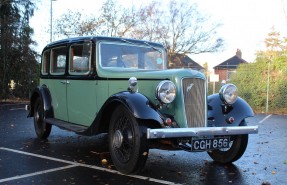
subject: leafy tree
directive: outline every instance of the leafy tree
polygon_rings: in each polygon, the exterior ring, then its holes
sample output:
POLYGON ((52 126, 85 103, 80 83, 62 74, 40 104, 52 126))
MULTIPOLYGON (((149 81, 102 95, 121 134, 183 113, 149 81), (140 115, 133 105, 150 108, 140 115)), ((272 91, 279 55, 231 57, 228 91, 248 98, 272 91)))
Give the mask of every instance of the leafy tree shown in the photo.
POLYGON ((29 0, 1 0, 0 3, 0 72, 0 85, 1 87, 0 98, 5 99, 9 98, 9 95, 15 95, 19 97, 23 97, 28 98, 29 91, 37 82, 37 78, 35 74, 37 74, 38 65, 36 61, 36 51, 31 50, 30 46, 36 43, 30 39, 33 33, 33 29, 29 25, 29 18, 33 15, 34 11, 34 3, 29 0), (13 90, 9 85, 11 81, 14 81, 15 86, 13 90))
POLYGON ((285 41, 282 37, 281 39, 280 33, 274 30, 274 28, 272 28, 272 30, 268 35, 264 42, 265 42, 266 49, 267 50, 263 52, 263 56, 264 55, 270 59, 276 57, 280 56, 287 48, 287 46, 285 41))

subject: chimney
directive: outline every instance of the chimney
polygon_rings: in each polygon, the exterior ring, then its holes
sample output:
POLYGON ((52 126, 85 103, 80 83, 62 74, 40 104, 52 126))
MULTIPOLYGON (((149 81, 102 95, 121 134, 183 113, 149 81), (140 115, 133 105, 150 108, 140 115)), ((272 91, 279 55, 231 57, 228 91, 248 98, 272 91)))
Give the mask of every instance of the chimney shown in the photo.
POLYGON ((242 53, 240 49, 237 49, 236 54, 236 56, 240 58, 241 60, 242 56, 242 53))

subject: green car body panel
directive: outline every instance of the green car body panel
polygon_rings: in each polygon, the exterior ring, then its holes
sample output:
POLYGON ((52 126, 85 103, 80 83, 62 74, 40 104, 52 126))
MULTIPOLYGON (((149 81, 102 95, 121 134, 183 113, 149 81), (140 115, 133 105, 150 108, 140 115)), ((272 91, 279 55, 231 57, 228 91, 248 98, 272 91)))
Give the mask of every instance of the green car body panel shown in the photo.
POLYGON ((204 75, 200 72, 188 69, 173 69, 161 71, 146 71, 138 72, 140 71, 130 72, 121 72, 109 71, 99 68, 98 74, 103 78, 112 78, 125 79, 123 80, 112 80, 102 81, 103 83, 107 83, 109 91, 109 96, 118 92, 127 91, 128 84, 128 80, 127 76, 130 77, 136 77, 138 80, 138 92, 141 93, 150 99, 154 104, 158 104, 158 100, 155 99, 155 90, 158 84, 163 80, 167 79, 171 81, 176 84, 177 94, 174 102, 168 105, 168 108, 163 108, 162 112, 167 114, 174 115, 175 119, 182 128, 187 127, 187 122, 185 116, 185 111, 181 108, 184 107, 183 96, 181 90, 182 90, 181 83, 182 78, 197 78, 205 80, 204 75))

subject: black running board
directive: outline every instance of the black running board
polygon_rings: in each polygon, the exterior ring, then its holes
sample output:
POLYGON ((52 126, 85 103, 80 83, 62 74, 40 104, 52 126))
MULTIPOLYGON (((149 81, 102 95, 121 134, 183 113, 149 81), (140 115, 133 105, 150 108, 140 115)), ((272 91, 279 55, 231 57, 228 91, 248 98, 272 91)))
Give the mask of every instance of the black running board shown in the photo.
POLYGON ((54 125, 62 129, 74 132, 80 134, 85 132, 88 128, 88 127, 80 125, 74 124, 64 121, 59 120, 54 118, 46 118, 46 122, 52 125, 54 125))

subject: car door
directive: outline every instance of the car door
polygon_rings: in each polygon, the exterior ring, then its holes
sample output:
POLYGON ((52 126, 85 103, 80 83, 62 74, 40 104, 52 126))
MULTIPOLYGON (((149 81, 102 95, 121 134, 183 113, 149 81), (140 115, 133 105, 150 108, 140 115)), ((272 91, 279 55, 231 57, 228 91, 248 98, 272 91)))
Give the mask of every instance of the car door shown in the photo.
POLYGON ((69 61, 68 74, 69 74, 67 83, 67 98, 68 110, 69 122, 81 125, 90 126, 94 120, 97 112, 96 99, 97 98, 95 93, 97 84, 91 75, 92 71, 92 42, 83 42, 81 43, 76 43, 72 44, 69 48, 69 61))
POLYGON ((54 117, 59 120, 68 121, 67 104, 67 99, 66 95, 67 91, 67 81, 65 76, 66 72, 67 47, 65 46, 61 46, 51 49, 50 64, 50 77, 48 81, 48 88, 49 88, 52 100, 52 104, 54 112, 54 117))

